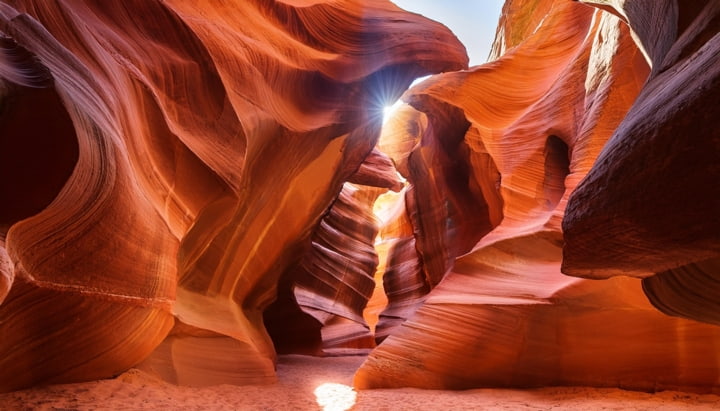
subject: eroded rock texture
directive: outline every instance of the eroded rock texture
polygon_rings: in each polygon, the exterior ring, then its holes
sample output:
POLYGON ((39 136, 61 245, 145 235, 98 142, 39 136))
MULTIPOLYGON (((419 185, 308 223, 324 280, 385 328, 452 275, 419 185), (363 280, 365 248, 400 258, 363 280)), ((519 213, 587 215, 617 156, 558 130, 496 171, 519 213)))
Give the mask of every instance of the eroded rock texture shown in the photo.
MULTIPOLYGON (((383 134, 380 145, 392 158, 408 180, 403 212, 380 232, 395 243, 384 279, 389 303, 377 327, 392 330, 356 374, 355 385, 362 388, 411 386, 427 388, 466 388, 487 386, 594 385, 648 390, 678 388, 708 391, 717 390, 720 330, 712 325, 664 315, 651 306, 642 289, 655 300, 677 300, 701 314, 711 310, 715 286, 691 299, 691 289, 711 282, 718 265, 712 260, 663 274, 659 281, 620 277, 599 281, 570 277, 560 272, 565 240, 566 272, 583 274, 585 263, 596 270, 617 266, 613 274, 622 274, 624 269, 645 270, 623 261, 644 258, 644 250, 625 240, 628 220, 623 213, 639 216, 668 234, 666 246, 680 240, 681 248, 663 256, 664 261, 683 262, 711 256, 717 245, 717 127, 718 89, 715 63, 708 76, 701 73, 718 55, 714 47, 719 25, 714 14, 718 1, 679 7, 674 1, 577 2, 560 0, 530 1, 511 0, 505 3, 491 62, 467 71, 434 76, 405 93, 407 106, 383 134), (690 218, 671 216, 680 194, 689 193, 690 218), (677 190, 665 198, 666 177, 677 190), (566 217, 567 200, 587 175, 576 193, 566 217), (560 225, 564 216, 569 235, 565 239, 560 225), (678 189, 682 180, 694 188, 678 189), (697 153, 699 162, 686 168, 697 153), (697 138, 699 147, 688 147, 697 138), (657 205, 663 214, 651 210, 657 205)), ((646 234, 645 241, 660 241, 654 234, 631 229, 629 235, 646 234)))
POLYGON ((602 151, 595 166, 571 198, 564 223, 566 244, 564 251, 563 271, 568 274, 593 278, 627 275, 643 278, 643 288, 654 305, 669 314, 720 324, 720 159, 720 64, 720 1, 655 2, 646 10, 639 10, 635 2, 600 2, 630 22, 637 43, 647 56, 653 72, 634 105, 602 151), (644 17, 648 13, 658 14, 653 25, 644 17))
POLYGON ((273 301, 281 274, 300 258, 313 233, 351 175, 360 175, 362 184, 378 184, 384 172, 357 171, 379 138, 382 105, 394 100, 417 76, 466 67, 465 49, 445 27, 401 10, 386 1, 281 1, 261 0, 230 2, 146 1, 11 1, 0 2, 0 171, 2 175, 0 221, 0 391, 42 383, 63 382, 110 377, 144 360, 142 367, 180 384, 255 383, 274 380, 274 348, 262 324, 262 311, 273 301))
POLYGON ((348 348, 371 348, 375 346, 370 328, 363 316, 363 312, 375 288, 375 273, 378 261, 374 245, 378 230, 376 219, 373 213, 373 206, 379 195, 389 188, 399 190, 402 185, 389 158, 377 150, 373 150, 344 185, 338 197, 324 216, 312 235, 309 249, 303 253, 301 259, 282 275, 280 280, 278 298, 264 313, 265 322, 278 352, 302 352, 319 353, 348 348))
POLYGON ((650 390, 675 388, 717 392, 720 369, 718 299, 720 232, 718 72, 720 1, 632 0, 508 0, 504 6, 490 63, 467 70, 465 50, 447 28, 381 0, 97 1, 5 0, 0 7, 0 309, 0 391, 38 384, 107 378, 135 365, 174 383, 190 385, 272 383, 276 351, 327 355, 341 350, 376 347, 355 377, 356 387, 467 388, 485 386, 591 385, 650 390), (381 113, 417 76, 441 72, 405 93, 406 105, 383 127, 381 113))

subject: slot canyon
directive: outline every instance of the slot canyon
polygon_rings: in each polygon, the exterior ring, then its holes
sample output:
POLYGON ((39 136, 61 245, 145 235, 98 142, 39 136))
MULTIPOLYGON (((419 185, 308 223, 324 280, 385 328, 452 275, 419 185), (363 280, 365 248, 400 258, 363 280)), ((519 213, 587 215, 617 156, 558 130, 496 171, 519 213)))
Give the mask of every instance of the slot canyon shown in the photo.
MULTIPOLYGON (((1 0, 0 13, 0 409, 15 409, 28 400, 18 395, 103 380, 118 384, 140 380, 169 390, 253 387, 260 398, 282 383, 281 371, 291 362, 313 367, 336 360, 351 369, 344 386, 353 392, 471 392, 482 388, 521 393, 551 387, 587 387, 614 395, 630 391, 651 399, 665 391, 720 407, 720 0, 505 0, 487 62, 470 66, 467 47, 445 25, 384 0, 130 0, 1 0), (391 116, 383 113, 400 98, 391 116)), ((170 407, 150 400, 145 409, 170 407)))

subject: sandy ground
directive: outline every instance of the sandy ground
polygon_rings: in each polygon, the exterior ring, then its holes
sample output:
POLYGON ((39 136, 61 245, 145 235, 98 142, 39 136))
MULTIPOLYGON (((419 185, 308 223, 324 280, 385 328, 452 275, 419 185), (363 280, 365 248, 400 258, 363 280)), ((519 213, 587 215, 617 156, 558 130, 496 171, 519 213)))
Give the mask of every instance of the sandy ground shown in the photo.
POLYGON ((280 357, 278 367, 279 384, 269 386, 222 386, 199 388, 179 387, 164 383, 138 370, 131 370, 115 379, 76 384, 58 385, 0 394, 0 410, 7 410, 192 410, 347 410, 351 405, 353 410, 666 410, 720 410, 720 396, 669 392, 653 394, 625 391, 617 389, 598 389, 574 387, 550 388, 528 390, 480 389, 464 391, 440 391, 409 389, 353 391, 350 387, 352 375, 365 358, 360 356, 320 358, 291 355, 280 357))

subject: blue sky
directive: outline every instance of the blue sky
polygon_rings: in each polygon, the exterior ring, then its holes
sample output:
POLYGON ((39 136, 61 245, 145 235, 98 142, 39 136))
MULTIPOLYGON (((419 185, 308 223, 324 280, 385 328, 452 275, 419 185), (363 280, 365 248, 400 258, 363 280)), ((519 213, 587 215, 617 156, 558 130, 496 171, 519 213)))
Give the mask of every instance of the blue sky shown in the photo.
POLYGON ((468 51, 471 66, 486 62, 494 36, 501 10, 504 0, 390 0, 400 7, 409 11, 415 12, 442 23, 451 29, 464 45, 468 51))

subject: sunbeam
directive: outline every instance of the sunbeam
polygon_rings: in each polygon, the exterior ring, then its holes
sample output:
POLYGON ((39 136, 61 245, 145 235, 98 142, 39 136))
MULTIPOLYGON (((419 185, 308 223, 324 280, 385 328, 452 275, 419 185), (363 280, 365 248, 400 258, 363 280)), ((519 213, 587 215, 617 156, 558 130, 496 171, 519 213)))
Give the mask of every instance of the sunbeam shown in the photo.
POLYGON ((383 123, 387 122, 388 119, 392 117, 392 116, 403 103, 402 100, 397 100, 391 105, 385 106, 383 109, 383 123))

